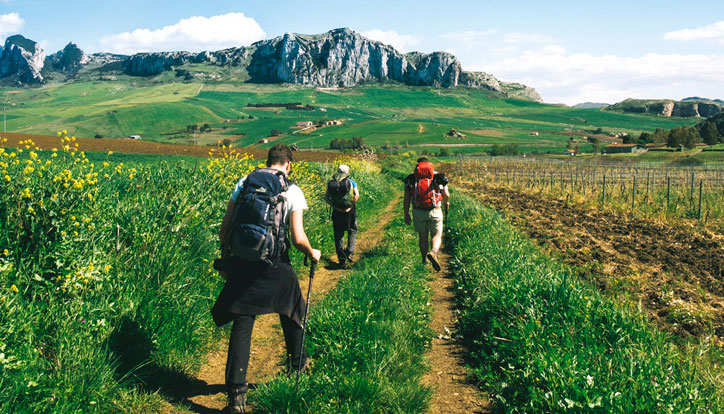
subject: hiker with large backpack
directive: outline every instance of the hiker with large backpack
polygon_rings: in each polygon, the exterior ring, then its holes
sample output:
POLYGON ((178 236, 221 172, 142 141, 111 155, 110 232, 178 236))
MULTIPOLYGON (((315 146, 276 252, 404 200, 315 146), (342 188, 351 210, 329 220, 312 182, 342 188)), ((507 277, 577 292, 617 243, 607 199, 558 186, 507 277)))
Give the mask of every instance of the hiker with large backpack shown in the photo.
POLYGON ((225 380, 229 398, 228 413, 243 413, 248 389, 246 378, 250 353, 251 337, 255 316, 270 313, 278 313, 284 334, 287 352, 292 366, 308 367, 309 361, 302 343, 303 333, 302 329, 306 308, 296 275, 290 263, 289 251, 292 244, 315 263, 319 261, 321 252, 311 246, 303 228, 303 212, 308 206, 302 190, 288 178, 292 162, 292 152, 286 145, 276 144, 268 151, 267 168, 258 168, 238 182, 229 201, 219 232, 222 256, 214 265, 226 281, 211 311, 215 324, 220 327, 233 322, 229 344, 225 380))
POLYGON ((419 236, 419 246, 423 263, 429 262, 437 272, 441 270, 438 254, 441 245, 443 229, 443 217, 442 206, 447 211, 449 207, 449 200, 448 179, 441 173, 435 171, 432 163, 425 157, 417 159, 417 163, 414 173, 409 175, 405 179, 405 189, 403 205, 405 222, 408 226, 412 221, 419 236), (412 219, 409 211, 412 204, 412 219))
POLYGON ((325 195, 325 200, 332 208, 332 219, 336 252, 340 267, 345 268, 349 268, 352 263, 352 257, 355 251, 357 226, 356 213, 356 203, 359 198, 359 191, 357 183, 350 176, 350 170, 348 165, 344 164, 340 164, 337 171, 327 185, 327 189, 325 195), (344 236, 347 232, 347 246, 344 245, 344 236))

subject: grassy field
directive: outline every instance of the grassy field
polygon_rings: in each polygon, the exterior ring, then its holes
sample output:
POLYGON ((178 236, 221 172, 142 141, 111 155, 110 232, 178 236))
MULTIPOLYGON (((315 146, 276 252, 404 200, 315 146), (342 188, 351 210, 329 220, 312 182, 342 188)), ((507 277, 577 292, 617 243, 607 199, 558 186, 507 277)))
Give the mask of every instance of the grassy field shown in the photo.
MULTIPOLYGON (((0 393, 1 413, 160 412, 168 391, 182 386, 199 368, 205 352, 225 333, 213 328, 208 311, 222 283, 209 266, 217 254, 216 232, 234 182, 259 162, 233 154, 212 158, 82 153, 68 136, 57 151, 40 151, 27 139, 15 149, 0 148, 0 393)), ((718 372, 712 372, 705 343, 684 350, 646 321, 640 309, 615 302, 579 278, 575 270, 542 253, 493 212, 455 192, 446 240, 457 285, 461 334, 467 343, 472 377, 491 394, 499 412, 718 412, 722 405, 718 372)), ((291 392, 293 379, 282 375, 254 389, 249 398, 261 412, 327 412, 424 413, 432 391, 419 383, 428 367, 421 356, 433 335, 427 326, 431 311, 427 271, 419 262, 415 234, 401 223, 399 205, 378 246, 368 252, 311 313, 308 347, 316 362, 312 374, 304 377, 297 394, 291 392)), ((399 190, 399 181, 411 167, 414 157, 389 157, 382 165, 346 157, 365 195, 360 205, 360 220, 371 228, 377 216, 399 190)), ((293 177, 303 189, 311 206, 304 219, 310 241, 330 255, 332 247, 328 213, 321 199, 325 181, 336 163, 295 163, 293 177)), ((293 254, 293 264, 300 270, 303 257, 293 254)))
POLYGON ((466 88, 448 89, 394 85, 373 85, 344 89, 319 89, 290 85, 261 85, 238 83, 183 83, 172 77, 144 79, 119 76, 117 81, 81 81, 65 84, 52 84, 19 90, 5 88, 0 90, 15 105, 8 107, 8 131, 47 134, 64 129, 79 137, 121 137, 137 134, 148 140, 203 145, 229 138, 239 147, 258 145, 263 148, 273 144, 256 144, 260 139, 268 137, 273 128, 283 133, 275 141, 316 149, 325 149, 333 138, 361 137, 370 145, 403 152, 409 148, 434 152, 445 146, 453 152, 469 153, 480 152, 494 144, 509 143, 517 144, 522 152, 563 152, 571 136, 585 137, 598 128, 608 132, 626 132, 631 134, 697 123, 697 119, 671 118, 647 115, 621 114, 593 109, 577 109, 510 99, 501 99, 490 92, 466 88), (343 124, 300 133, 292 127, 298 121, 313 121, 343 119, 343 124), (311 111, 247 107, 247 103, 283 103, 298 102, 316 107, 311 111), (200 133, 187 133, 187 125, 210 125, 211 131, 200 133), (465 134, 466 138, 455 138, 444 135, 453 128, 465 134), (540 132, 538 136, 531 136, 532 131, 540 132))
MULTIPOLYGON (((208 312, 222 283, 209 264, 218 254, 216 232, 235 181, 259 163, 228 151, 226 156, 205 159, 164 156, 84 153, 75 149, 73 138, 65 137, 58 151, 39 151, 31 140, 24 140, 18 149, 0 149, 0 350, 0 412, 26 413, 35 412, 157 412, 164 390, 179 385, 189 372, 197 370, 209 345, 217 341, 222 332, 214 329, 208 312)), ((310 241, 329 254, 333 248, 331 231, 321 194, 325 177, 332 174, 332 165, 296 162, 292 177, 304 190, 311 209, 305 218, 310 241)), ((361 220, 369 220, 373 203, 382 202, 391 194, 377 168, 351 159, 358 181, 368 189, 361 220)), ((291 260, 300 268, 302 259, 297 253, 291 260)))
POLYGON ((578 278, 574 270, 551 259, 514 230, 494 211, 481 207, 477 201, 456 195, 449 219, 448 245, 456 258, 453 264, 460 310, 459 329, 470 351, 469 362, 478 383, 491 393, 496 412, 525 413, 676 413, 680 412, 707 413, 721 412, 724 402, 715 379, 718 369, 701 362, 708 357, 711 345, 702 345, 690 351, 683 351, 673 346, 670 339, 648 324, 640 309, 611 300, 578 278))

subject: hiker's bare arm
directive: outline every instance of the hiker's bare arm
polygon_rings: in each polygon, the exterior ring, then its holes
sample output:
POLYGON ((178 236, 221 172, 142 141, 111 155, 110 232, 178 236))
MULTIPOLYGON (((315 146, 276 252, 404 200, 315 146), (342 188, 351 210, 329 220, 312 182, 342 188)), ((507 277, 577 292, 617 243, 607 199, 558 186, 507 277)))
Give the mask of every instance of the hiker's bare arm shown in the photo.
POLYGON ((443 201, 446 208, 449 208, 449 201, 450 195, 449 190, 447 185, 445 185, 444 187, 443 185, 442 193, 443 201))
POLYGON ((291 240, 294 246, 301 252, 312 259, 315 263, 319 261, 321 257, 321 253, 318 249, 313 249, 305 233, 303 223, 303 210, 291 211, 290 223, 291 231, 291 240))
POLYGON ((403 207, 405 224, 409 225, 411 222, 410 212, 411 196, 410 191, 406 189, 404 193, 403 207))
POLYGON ((353 202, 356 203, 358 201, 359 197, 359 191, 358 187, 354 187, 353 191, 354 195, 354 197, 353 202))
POLYGON ((235 206, 235 202, 232 200, 230 200, 227 206, 227 209, 221 224, 219 232, 219 237, 220 245, 222 245, 225 239, 230 226, 235 206))

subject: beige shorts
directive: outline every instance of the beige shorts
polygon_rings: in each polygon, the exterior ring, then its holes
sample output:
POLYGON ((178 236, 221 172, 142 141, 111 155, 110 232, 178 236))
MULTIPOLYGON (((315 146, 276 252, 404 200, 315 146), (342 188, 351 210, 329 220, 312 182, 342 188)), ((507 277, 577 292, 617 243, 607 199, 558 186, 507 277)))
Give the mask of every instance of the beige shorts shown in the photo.
POLYGON ((430 210, 422 210, 413 208, 412 211, 413 222, 415 230, 419 233, 424 233, 428 232, 432 234, 441 234, 443 230, 443 215, 441 207, 430 210))

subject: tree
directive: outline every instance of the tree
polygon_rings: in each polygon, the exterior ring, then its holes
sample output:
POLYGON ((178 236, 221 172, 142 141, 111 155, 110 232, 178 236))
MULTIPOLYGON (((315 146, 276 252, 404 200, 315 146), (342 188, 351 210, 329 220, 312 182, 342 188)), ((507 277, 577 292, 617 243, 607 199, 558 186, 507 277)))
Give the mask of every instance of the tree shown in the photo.
POLYGON ((669 131, 666 130, 661 128, 657 128, 653 134, 652 138, 654 143, 668 143, 669 131))
POLYGON ((271 129, 269 137, 277 136, 281 135, 281 131, 277 130, 279 129, 273 128, 275 129, 271 129))
POLYGON ((601 151, 601 144, 600 140, 597 140, 593 142, 593 146, 592 150, 594 154, 600 153, 601 151))
POLYGON ((700 136, 698 131, 694 127, 688 126, 681 126, 672 129, 669 134, 667 141, 667 146, 677 148, 682 145, 689 149, 693 148, 696 143, 700 141, 700 136))
POLYGON ((654 142, 653 141, 653 135, 647 132, 642 132, 639 137, 638 142, 638 143, 643 145, 654 142))
POLYGON ((708 145, 716 145, 720 141, 717 127, 714 123, 710 121, 706 121, 701 128, 700 134, 703 141, 705 143, 708 145))
POLYGON ((628 134, 624 134, 620 137, 622 138, 622 143, 625 144, 632 144, 633 142, 633 138, 628 134))

